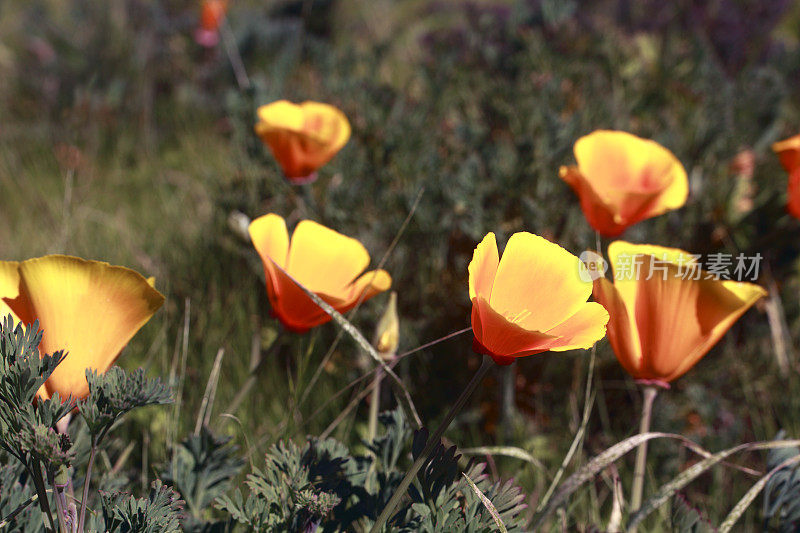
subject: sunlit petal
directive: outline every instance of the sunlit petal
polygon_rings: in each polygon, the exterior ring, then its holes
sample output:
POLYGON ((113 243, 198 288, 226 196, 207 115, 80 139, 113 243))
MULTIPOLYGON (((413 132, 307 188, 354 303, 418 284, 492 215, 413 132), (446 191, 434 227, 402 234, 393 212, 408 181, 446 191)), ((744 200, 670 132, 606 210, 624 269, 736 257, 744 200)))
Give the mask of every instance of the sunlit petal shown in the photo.
POLYGON ((134 271, 100 262, 88 261, 73 257, 55 255, 31 260, 20 263, 21 292, 25 294, 30 304, 31 311, 45 332, 40 350, 46 354, 65 349, 69 354, 45 384, 49 394, 57 392, 64 398, 68 396, 82 397, 89 393, 84 370, 91 368, 102 372, 108 369, 131 338, 149 319, 162 304, 165 298, 149 284, 146 279, 134 271))
POLYGON ((492 288, 499 264, 499 254, 494 233, 490 232, 484 238, 478 245, 473 253, 473 257, 468 267, 469 279, 469 294, 471 299, 480 296, 490 301, 492 288))
POLYGON ((522 232, 513 235, 509 240, 500 260, 491 294, 490 304, 494 310, 513 322, 528 330, 545 331, 563 322, 583 305, 591 292, 592 283, 581 279, 581 273, 586 267, 579 259, 556 244, 536 235, 522 232))

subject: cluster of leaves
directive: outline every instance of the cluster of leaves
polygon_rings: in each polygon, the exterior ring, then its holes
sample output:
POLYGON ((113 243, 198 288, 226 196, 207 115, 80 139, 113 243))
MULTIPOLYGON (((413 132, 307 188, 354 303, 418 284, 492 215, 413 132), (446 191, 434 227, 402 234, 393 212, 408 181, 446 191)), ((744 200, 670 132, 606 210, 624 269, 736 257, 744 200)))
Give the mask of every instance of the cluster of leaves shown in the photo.
MULTIPOLYGON (((81 413, 91 437, 91 454, 93 458, 102 439, 120 417, 134 408, 170 402, 171 392, 157 379, 146 378, 142 369, 130 374, 116 367, 103 374, 87 370, 90 395, 76 405, 70 397, 63 401, 56 393, 49 399, 38 395, 44 384, 67 355, 62 350, 51 355, 39 353, 39 346, 43 335, 37 321, 25 328, 7 316, 0 326, 0 447, 6 454, 5 463, 0 469, 0 525, 10 531, 54 530, 58 521, 60 528, 79 529, 77 508, 66 501, 64 489, 70 482, 70 470, 84 461, 87 450, 80 450, 57 423, 75 408, 81 413), (35 503, 43 513, 32 512, 35 503)), ((181 504, 171 490, 155 485, 148 499, 138 500, 129 496, 102 496, 103 518, 93 517, 86 523, 100 530, 125 532, 168 531, 176 530, 181 504)), ((91 483, 91 470, 88 466, 84 483, 91 483)), ((82 503, 80 516, 82 525, 86 501, 82 503)))
MULTIPOLYGON (((345 446, 335 440, 310 438, 303 447, 285 441, 274 445, 267 454, 265 468, 254 470, 247 478, 249 493, 246 498, 239 489, 217 499, 217 507, 229 513, 234 520, 250 528, 261 531, 358 531, 368 529, 396 489, 403 475, 398 465, 406 452, 411 433, 403 418, 401 410, 380 415, 386 432, 367 445, 370 455, 351 455, 345 446)), ((408 501, 391 519, 388 528, 393 531, 454 531, 483 532, 496 531, 495 513, 509 531, 521 530, 524 494, 510 483, 492 483, 483 472, 484 465, 470 462, 462 469, 454 447, 446 449, 440 443, 410 489, 408 501), (493 503, 494 510, 488 509, 480 494, 493 503)), ((411 453, 418 454, 424 445, 425 435, 419 433, 414 440, 411 453)))
MULTIPOLYGON (((800 456, 800 447, 788 447, 771 450, 767 458, 767 471, 772 473, 773 469, 778 469, 769 480, 764 489, 763 509, 764 525, 765 530, 781 533, 790 533, 800 530, 800 467, 795 460, 794 464, 781 467, 782 463, 787 463, 800 456)), ((783 437, 781 432, 777 438, 779 439, 783 437)))
POLYGON ((177 493, 159 481, 154 481, 148 497, 138 499, 132 496, 123 494, 102 494, 103 527, 98 529, 111 533, 173 533, 181 530, 180 521, 184 502, 180 499, 177 493))

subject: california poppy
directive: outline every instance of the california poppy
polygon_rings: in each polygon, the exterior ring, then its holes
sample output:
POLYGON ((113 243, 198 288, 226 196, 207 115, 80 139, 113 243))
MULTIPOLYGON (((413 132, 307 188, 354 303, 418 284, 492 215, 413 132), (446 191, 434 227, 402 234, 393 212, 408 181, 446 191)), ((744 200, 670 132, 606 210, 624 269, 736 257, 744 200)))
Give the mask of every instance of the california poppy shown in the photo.
POLYGON ((510 364, 517 358, 548 351, 562 351, 590 347, 604 336, 609 315, 601 305, 586 301, 593 290, 587 268, 579 259, 558 245, 536 235, 520 231, 511 236, 500 260, 494 233, 488 233, 476 248, 469 266, 469 294, 472 301, 472 326, 474 334, 473 349, 479 353, 489 355, 500 365, 510 364))
POLYGON ((633 224, 683 206, 688 196, 688 181, 686 173, 679 160, 667 149, 655 142, 621 131, 598 130, 577 140, 573 150, 578 166, 560 167, 560 177, 571 186, 579 198, 584 214, 591 225, 604 236, 611 237, 618 236, 633 224))
POLYGON ((777 154, 781 164, 786 171, 786 172, 791 174, 795 169, 800 168, 800 133, 791 137, 775 143, 772 146, 773 151, 777 154))
POLYGON ((224 0, 204 0, 201 6, 200 23, 195 35, 196 41, 203 46, 208 47, 215 47, 219 42, 219 28, 226 14, 228 1, 224 0))
POLYGON ((16 320, 29 325, 37 319, 44 332, 40 348, 42 353, 51 353, 64 349, 68 354, 38 393, 47 399, 57 392, 61 398, 83 398, 89 393, 84 371, 89 368, 104 372, 111 366, 127 343, 163 303, 164 297, 154 289, 151 282, 132 270, 102 262, 61 255, 52 255, 20 262, 0 261, 0 313, 13 315, 16 320))
POLYGON ((293 280, 315 293, 341 313, 348 311, 361 300, 366 300, 390 288, 391 282, 389 274, 382 269, 362 273, 371 261, 368 252, 360 242, 310 220, 304 220, 298 223, 290 240, 284 219, 277 214, 268 214, 254 220, 249 227, 251 238, 264 266, 267 290, 273 313, 288 330, 301 333, 331 320, 330 316, 310 299, 293 280))
POLYGON ((800 219, 800 134, 773 144, 772 149, 777 154, 782 165, 789 175, 787 192, 788 196, 787 209, 790 214, 796 218, 800 219))
POLYGON ((334 157, 348 141, 351 133, 350 124, 342 112, 331 105, 308 101, 298 105, 282 100, 258 108, 259 121, 255 127, 255 131, 264 143, 268 145, 289 181, 296 184, 308 183, 316 179, 316 171, 334 157))
POLYGON ((766 291, 756 284, 720 279, 702 270, 695 257, 681 250, 650 245, 636 245, 616 240, 607 248, 614 275, 614 284, 604 278, 596 279, 594 287, 594 299, 606 307, 611 316, 608 326, 608 338, 618 359, 627 372, 637 379, 665 386, 691 369, 719 340, 724 334, 766 291))

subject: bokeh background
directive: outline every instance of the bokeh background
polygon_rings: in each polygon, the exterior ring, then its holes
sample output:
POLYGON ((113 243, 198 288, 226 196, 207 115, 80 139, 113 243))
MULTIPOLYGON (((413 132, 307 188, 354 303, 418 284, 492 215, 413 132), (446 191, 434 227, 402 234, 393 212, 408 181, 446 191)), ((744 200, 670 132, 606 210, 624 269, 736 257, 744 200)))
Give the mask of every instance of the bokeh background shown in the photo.
MULTIPOLYGON (((576 255, 596 242, 572 191, 557 177, 560 164, 573 164, 572 143, 597 128, 622 129, 657 141, 672 150, 686 167, 692 190, 685 208, 632 227, 625 239, 682 248, 694 253, 763 254, 759 281, 772 296, 747 314, 703 361, 656 401, 654 429, 682 433, 711 450, 774 437, 780 428, 800 438, 798 222, 785 214, 786 176, 771 151, 770 143, 800 132, 800 4, 789 0, 598 0, 391 1, 387 0, 230 0, 223 36, 241 55, 249 82, 238 83, 223 45, 207 49, 195 42, 200 3, 180 0, 35 0, 0 3, 0 259, 22 259, 54 252, 123 264, 155 278, 167 304, 131 342, 118 363, 129 369, 141 365, 175 383, 182 397, 176 409, 149 410, 124 423, 107 459, 110 464, 133 441, 126 463, 132 481, 146 480, 166 458, 170 444, 193 429, 216 353, 225 348, 211 421, 216 430, 231 434, 256 464, 272 442, 323 432, 360 388, 334 395, 367 369, 355 345, 345 337, 323 362, 338 333, 332 324, 302 336, 285 336, 270 350, 279 327, 270 317, 259 258, 230 222, 232 212, 254 217, 276 211, 291 224, 308 217, 362 240, 376 263, 384 255, 398 295, 402 352, 470 326, 466 266, 476 243, 491 230, 502 244, 515 231, 531 231, 557 241, 576 255), (309 188, 291 187, 252 130, 256 106, 278 99, 327 101, 343 110, 353 124, 353 138, 309 188), (249 375, 253 354, 264 354, 255 385, 233 417, 222 415, 249 375), (300 404, 312 375, 323 361, 320 377, 300 404), (410 224, 389 249, 418 197, 410 224)), ((541 470, 508 458, 490 464, 493 474, 523 485, 533 508, 565 455, 580 422, 588 358, 586 351, 528 357, 506 372, 493 372, 446 435, 461 446, 504 444, 525 448, 543 463, 541 470)), ((478 364, 468 332, 404 358, 399 368, 425 421, 432 425, 443 415, 478 364)), ((604 340, 597 348, 597 394, 585 441, 573 465, 636 432, 641 397, 604 340)), ((685 495, 717 523, 755 480, 744 472, 720 466, 693 483, 685 495)), ((610 474, 606 473, 572 499, 569 527, 606 522, 610 509, 610 474)), ((697 458, 671 444, 652 445, 649 480, 667 480, 697 458)), ((363 438, 368 405, 364 401, 331 434, 354 446, 363 438)), ((370 337, 387 295, 366 303, 352 319, 370 337)), ((758 506, 753 506, 739 525, 757 528, 758 506)), ((753 468, 763 467, 763 455, 740 459, 753 468)), ((386 392, 383 407, 395 405, 386 392)))

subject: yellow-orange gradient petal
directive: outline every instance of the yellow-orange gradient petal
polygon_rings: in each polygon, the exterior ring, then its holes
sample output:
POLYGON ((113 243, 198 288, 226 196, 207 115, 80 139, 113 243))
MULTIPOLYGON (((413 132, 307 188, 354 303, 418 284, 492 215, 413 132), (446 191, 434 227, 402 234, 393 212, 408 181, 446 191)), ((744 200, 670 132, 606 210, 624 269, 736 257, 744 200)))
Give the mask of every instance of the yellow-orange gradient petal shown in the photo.
POLYGON ((32 314, 38 319, 44 335, 40 350, 46 354, 64 349, 69 353, 45 385, 47 395, 58 392, 63 399, 70 395, 77 398, 85 397, 89 392, 84 373, 88 367, 102 372, 108 369, 122 349, 163 303, 164 297, 139 274, 126 268, 72 257, 55 255, 26 261, 19 264, 22 291, 29 301, 32 314))
POLYGON ((358 240, 346 236, 313 221, 304 220, 299 222, 292 234, 286 269, 296 280, 312 291, 333 296, 341 296, 357 276, 363 272, 369 263, 369 253, 358 240))
POLYGON ((777 154, 781 164, 787 173, 791 173, 800 167, 800 133, 787 139, 774 143, 772 146, 773 151, 777 154))
POLYGON ((491 308, 490 304, 482 297, 478 297, 473 300, 472 317, 472 325, 475 336, 475 351, 492 356, 498 364, 510 364, 516 358, 540 353, 549 349, 548 347, 557 337, 533 330, 527 330, 509 321, 503 316, 491 308))
POLYGON ((631 375, 638 376, 641 365, 642 354, 635 322, 616 286, 603 277, 594 281, 593 295, 595 300, 607 309, 609 316, 609 321, 607 327, 607 336, 614 352, 623 368, 631 375))
POLYGON ((484 238, 478 245, 473 253, 473 257, 468 267, 469 279, 469 293, 470 299, 480 296, 484 298, 488 301, 490 299, 492 288, 499 264, 499 254, 494 233, 490 232, 484 238))
POLYGON ((578 349, 589 349, 606 334, 606 325, 609 320, 609 313, 603 306, 595 302, 586 302, 576 313, 560 324, 547 331, 548 335, 557 336, 557 340, 548 348, 553 351, 564 351, 578 349))
POLYGON ((536 235, 523 232, 511 235, 499 263, 489 302, 492 308, 510 321, 528 330, 546 331, 565 321, 583 306, 591 292, 592 283, 581 279, 581 274, 587 268, 579 259, 558 245, 536 235))
POLYGON ((252 221, 249 227, 249 232, 253 245, 261 258, 265 273, 268 296, 273 307, 277 306, 280 287, 275 270, 284 267, 288 256, 289 242, 289 236, 284 219, 277 214, 267 214, 252 221))

